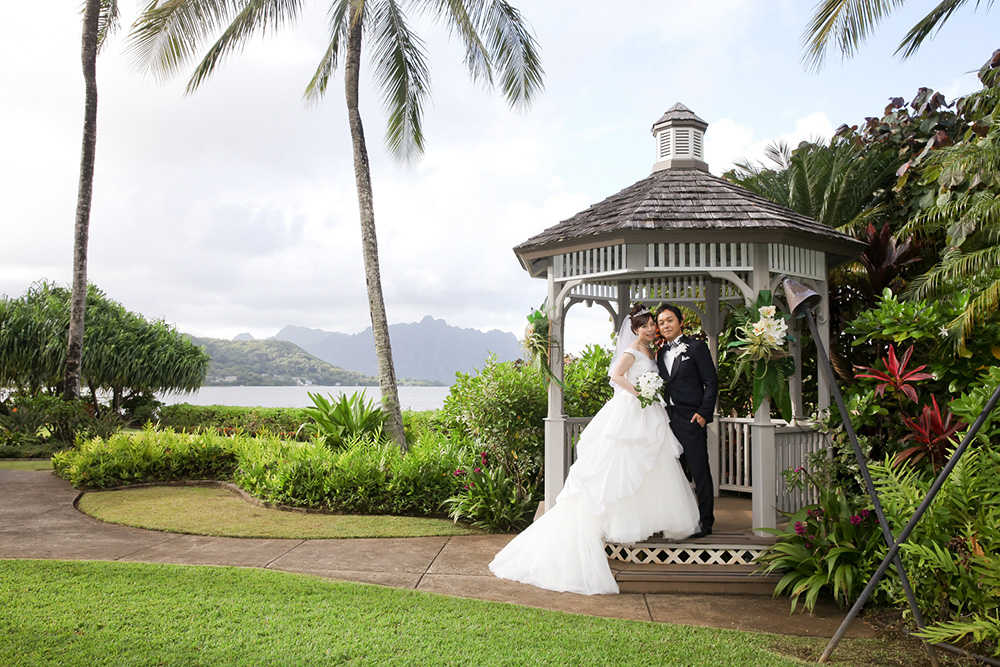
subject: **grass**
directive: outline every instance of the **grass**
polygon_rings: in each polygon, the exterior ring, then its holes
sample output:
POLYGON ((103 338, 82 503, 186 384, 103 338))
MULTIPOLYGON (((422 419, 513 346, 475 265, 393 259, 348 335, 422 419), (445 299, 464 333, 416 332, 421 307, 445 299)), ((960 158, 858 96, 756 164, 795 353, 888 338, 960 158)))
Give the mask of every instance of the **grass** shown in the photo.
POLYGON ((477 534, 481 531, 445 519, 390 516, 339 515, 285 511, 253 505, 227 489, 215 487, 156 486, 142 488, 84 493, 77 504, 81 510, 94 517, 107 522, 164 531, 215 536, 307 539, 318 538, 405 537, 477 534))
MULTIPOLYGON (((817 658, 825 642, 821 639, 789 638, 774 635, 592 617, 360 584, 332 582, 302 575, 252 569, 121 563, 0 560, 0 664, 62 665, 163 664, 261 664, 290 665, 323 663, 466 664, 792 665, 802 663, 790 655, 817 658)), ((899 655, 885 641, 847 639, 835 655, 841 664, 918 664, 921 654, 899 655)))
POLYGON ((38 460, 9 459, 0 459, 0 469, 15 470, 52 470, 50 459, 38 460))

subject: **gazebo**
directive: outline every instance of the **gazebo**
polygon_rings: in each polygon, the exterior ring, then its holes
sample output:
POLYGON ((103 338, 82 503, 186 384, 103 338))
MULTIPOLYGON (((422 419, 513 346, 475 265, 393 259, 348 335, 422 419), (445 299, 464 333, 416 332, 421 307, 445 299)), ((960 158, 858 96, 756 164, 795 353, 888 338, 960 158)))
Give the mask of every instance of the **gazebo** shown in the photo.
MULTIPOLYGON (((753 304, 760 290, 771 290, 781 304, 781 279, 790 276, 814 289, 822 299, 817 311, 824 344, 829 345, 829 307, 827 273, 831 267, 861 255, 863 243, 709 173, 703 154, 704 134, 709 124, 678 102, 652 125, 656 158, 649 176, 534 236, 513 249, 523 267, 531 276, 548 280, 546 307, 550 323, 550 371, 562 379, 565 315, 576 303, 598 304, 609 312, 616 332, 632 302, 684 304, 698 313, 714 359, 718 361, 718 339, 726 303, 753 304)), ((777 510, 793 511, 810 500, 786 489, 780 471, 805 463, 806 455, 826 446, 825 436, 803 420, 801 355, 793 345, 797 373, 789 380, 794 416, 790 423, 770 419, 770 405, 762 405, 753 417, 716 416, 708 431, 710 464, 717 489, 751 492, 753 529, 761 536, 760 529, 776 527, 777 510)), ((589 419, 564 416, 562 388, 553 381, 548 386, 548 412, 545 421, 545 506, 551 508, 573 459, 573 443, 589 419)), ((818 388, 819 409, 829 407, 829 393, 822 383, 818 388)))

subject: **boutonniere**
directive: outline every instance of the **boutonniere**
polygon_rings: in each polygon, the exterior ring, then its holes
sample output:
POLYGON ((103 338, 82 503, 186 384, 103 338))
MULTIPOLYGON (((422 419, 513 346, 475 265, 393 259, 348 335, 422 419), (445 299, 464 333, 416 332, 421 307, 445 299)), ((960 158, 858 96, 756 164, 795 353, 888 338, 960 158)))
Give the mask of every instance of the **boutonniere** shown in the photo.
POLYGON ((686 353, 688 348, 687 343, 680 343, 676 348, 677 354, 682 355, 686 353))

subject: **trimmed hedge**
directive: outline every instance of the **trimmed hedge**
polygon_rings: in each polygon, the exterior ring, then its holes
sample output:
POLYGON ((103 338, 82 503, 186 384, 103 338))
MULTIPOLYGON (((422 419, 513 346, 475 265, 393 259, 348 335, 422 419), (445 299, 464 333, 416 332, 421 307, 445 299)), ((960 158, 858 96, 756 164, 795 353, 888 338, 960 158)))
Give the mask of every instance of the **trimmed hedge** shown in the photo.
POLYGON ((313 421, 304 408, 276 408, 229 406, 216 405, 200 406, 182 403, 162 406, 159 412, 159 426, 185 432, 192 432, 207 428, 213 429, 222 434, 231 434, 240 433, 251 436, 258 436, 269 434, 287 438, 294 437, 301 424, 313 421))
POLYGON ((82 444, 78 449, 62 451, 52 458, 55 472, 78 488, 106 488, 136 483, 196 479, 232 481, 252 495, 266 501, 286 505, 351 513, 426 516, 445 516, 443 502, 457 492, 463 482, 454 472, 471 456, 469 445, 461 441, 454 443, 429 430, 418 434, 406 455, 392 444, 377 443, 365 438, 356 438, 337 451, 328 450, 320 441, 296 442, 270 437, 223 436, 212 432, 189 434, 149 429, 138 433, 119 433, 107 439, 93 439, 82 444))

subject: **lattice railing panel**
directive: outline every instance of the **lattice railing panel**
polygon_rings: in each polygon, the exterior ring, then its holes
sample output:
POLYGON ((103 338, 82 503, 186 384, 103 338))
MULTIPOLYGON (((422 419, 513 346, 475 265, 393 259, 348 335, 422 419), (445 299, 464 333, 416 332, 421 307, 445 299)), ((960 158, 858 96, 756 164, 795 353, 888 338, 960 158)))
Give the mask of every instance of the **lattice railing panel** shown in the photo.
POLYGON ((634 545, 605 543, 605 552, 610 559, 623 562, 641 564, 712 566, 721 565, 754 565, 757 557, 767 549, 763 546, 727 545, 665 544, 661 545, 639 543, 634 545))
POLYGON ((811 486, 805 489, 790 489, 784 479, 783 471, 795 469, 800 466, 808 468, 810 455, 819 451, 829 449, 830 443, 829 436, 805 426, 777 429, 775 435, 775 452, 777 479, 777 509, 786 512, 794 512, 805 506, 818 501, 818 492, 811 486))

